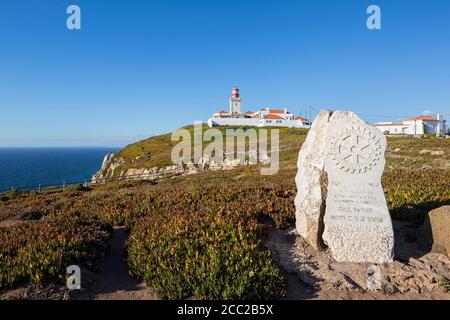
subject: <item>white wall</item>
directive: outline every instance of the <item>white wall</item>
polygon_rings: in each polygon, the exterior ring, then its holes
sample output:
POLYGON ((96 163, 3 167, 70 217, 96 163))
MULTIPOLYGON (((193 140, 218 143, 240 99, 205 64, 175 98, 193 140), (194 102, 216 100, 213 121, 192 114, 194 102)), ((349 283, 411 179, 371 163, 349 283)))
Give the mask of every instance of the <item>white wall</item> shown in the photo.
POLYGON ((408 124, 410 127, 408 134, 413 134, 411 135, 417 134, 419 135, 424 134, 423 128, 423 124, 422 120, 418 120, 414 121, 403 121, 404 124, 408 124))
POLYGON ((391 125, 393 126, 386 125, 382 125, 384 126, 374 126, 378 129, 383 133, 388 132, 390 133, 388 134, 414 134, 414 132, 411 133, 411 127, 407 126, 391 125))
MULTIPOLYGON (((389 134, 396 134, 421 135, 425 133, 434 134, 438 133, 438 121, 417 120, 415 121, 403 121, 404 126, 398 125, 394 125, 390 126, 388 125, 378 126, 374 126, 384 133, 389 130, 389 134), (424 126, 426 127, 425 132, 424 131, 424 126)), ((445 134, 447 127, 444 128, 444 122, 441 120, 439 130, 441 134, 445 134)))
POLYGON ((259 119, 245 118, 210 118, 207 123, 210 127, 215 126, 257 126, 258 124, 259 119))
MULTIPOLYGON (((406 121, 402 122, 405 124, 409 124, 411 127, 409 134, 422 134, 426 133, 433 134, 437 134, 438 132, 438 121, 421 120, 418 120, 414 121, 406 121), (424 125, 425 127, 425 133, 424 130, 424 125), (416 129, 413 128, 416 127, 416 129)), ((439 129, 441 135, 445 133, 444 125, 444 121, 440 120, 440 125, 439 129)))
POLYGON ((275 126, 283 127, 304 128, 309 128, 300 122, 302 121, 292 120, 281 120, 281 123, 276 123, 277 119, 267 119, 249 118, 210 118, 207 123, 209 127, 216 126, 275 126), (271 122, 267 121, 270 120, 271 122))
POLYGON ((260 119, 259 126, 276 126, 283 127, 302 128, 308 128, 307 126, 303 125, 301 121, 293 120, 285 120, 279 119, 279 123, 277 119, 260 119))

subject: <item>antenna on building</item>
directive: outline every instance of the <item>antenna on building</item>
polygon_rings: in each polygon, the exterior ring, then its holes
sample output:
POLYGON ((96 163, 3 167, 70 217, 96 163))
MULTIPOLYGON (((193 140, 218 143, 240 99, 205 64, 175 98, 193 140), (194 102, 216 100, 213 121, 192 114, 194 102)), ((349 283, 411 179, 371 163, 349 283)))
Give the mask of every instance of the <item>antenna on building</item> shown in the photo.
POLYGON ((441 116, 438 112, 437 117, 437 133, 436 131, 437 136, 439 136, 441 132, 440 124, 441 116))
POLYGON ((310 129, 312 126, 312 110, 315 108, 312 108, 311 104, 309 107, 309 119, 310 129))

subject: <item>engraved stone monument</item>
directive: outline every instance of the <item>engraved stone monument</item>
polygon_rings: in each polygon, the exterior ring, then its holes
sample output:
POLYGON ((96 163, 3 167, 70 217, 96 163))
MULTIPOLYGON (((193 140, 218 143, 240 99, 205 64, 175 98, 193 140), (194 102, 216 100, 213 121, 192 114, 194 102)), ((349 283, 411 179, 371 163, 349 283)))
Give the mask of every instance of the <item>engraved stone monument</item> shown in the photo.
POLYGON ((385 163, 384 154, 386 147, 386 139, 380 131, 365 123, 352 112, 332 111, 322 111, 316 119, 300 152, 298 164, 299 169, 296 179, 298 191, 296 199, 296 208, 297 230, 317 250, 327 246, 336 260, 343 262, 363 262, 378 263, 391 262, 393 258, 393 246, 394 238, 392 225, 381 183, 381 178, 385 163))

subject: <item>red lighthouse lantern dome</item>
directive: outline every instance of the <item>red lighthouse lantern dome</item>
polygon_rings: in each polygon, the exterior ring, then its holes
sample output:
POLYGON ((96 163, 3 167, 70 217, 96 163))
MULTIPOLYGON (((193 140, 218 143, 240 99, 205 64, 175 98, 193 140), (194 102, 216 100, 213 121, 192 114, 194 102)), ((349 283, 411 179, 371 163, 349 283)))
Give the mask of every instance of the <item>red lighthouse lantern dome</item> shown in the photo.
POLYGON ((232 92, 232 98, 236 98, 235 99, 239 98, 239 90, 237 86, 238 85, 234 85, 232 92))

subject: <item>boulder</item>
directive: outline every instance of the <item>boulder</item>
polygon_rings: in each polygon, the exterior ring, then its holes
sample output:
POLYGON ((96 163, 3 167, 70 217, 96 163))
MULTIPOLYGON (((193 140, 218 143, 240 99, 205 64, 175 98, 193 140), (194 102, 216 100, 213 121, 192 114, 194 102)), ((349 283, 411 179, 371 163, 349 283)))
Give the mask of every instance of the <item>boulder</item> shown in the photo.
POLYGON ((446 254, 450 258, 450 206, 443 206, 429 212, 423 225, 420 231, 420 239, 422 247, 436 253, 446 254))
POLYGON ((360 262, 379 263, 392 262, 393 258, 394 232, 381 183, 381 178, 385 163, 384 154, 387 146, 386 139, 380 131, 364 122, 352 112, 336 111, 322 111, 315 120, 299 153, 296 181, 298 192, 295 200, 296 210, 296 230, 311 246, 317 249, 328 247, 336 260, 340 262, 360 262))

